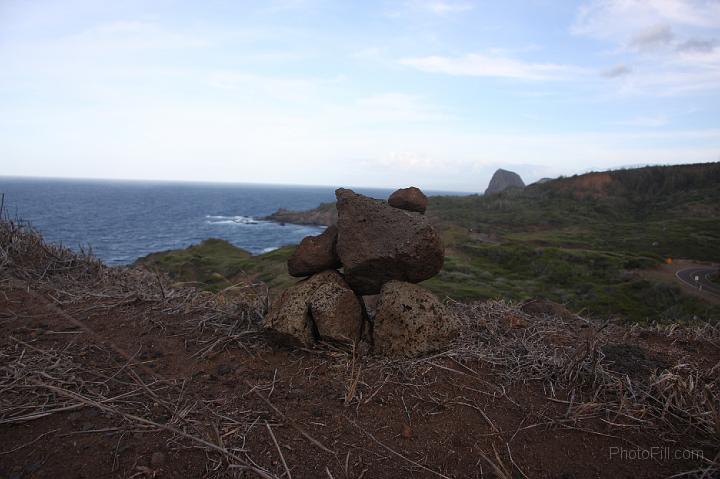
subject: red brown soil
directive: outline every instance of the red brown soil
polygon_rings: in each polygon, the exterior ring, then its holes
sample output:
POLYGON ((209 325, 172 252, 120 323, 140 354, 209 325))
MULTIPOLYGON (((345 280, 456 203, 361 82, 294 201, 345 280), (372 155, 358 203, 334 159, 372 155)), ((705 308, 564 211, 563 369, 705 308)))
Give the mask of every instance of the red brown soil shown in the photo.
MULTIPOLYGON (((358 359, 359 379, 353 399, 346 404, 345 397, 353 376, 352 355, 327 346, 309 351, 276 349, 259 336, 251 336, 243 343, 233 341, 203 357, 199 353, 216 339, 213 332, 190 335, 184 315, 162 313, 140 300, 122 304, 102 298, 59 307, 49 291, 15 280, 0 283, 0 366, 23 364, 44 351, 65 352, 79 365, 113 374, 133 370, 145 385, 169 384, 156 392, 164 398, 181 396, 204 404, 225 417, 219 430, 212 423, 210 410, 204 438, 232 450, 280 478, 285 474, 280 455, 264 422, 269 422, 293 478, 301 478, 504 477, 530 477, 534 478, 665 477, 708 465, 681 459, 633 460, 610 457, 611 448, 644 449, 666 445, 675 452, 697 444, 693 433, 676 435, 667 443, 656 427, 619 426, 623 417, 560 420, 569 407, 558 390, 554 400, 544 381, 518 381, 503 392, 497 390, 498 376, 504 366, 458 357, 428 358, 405 370, 401 364, 370 358, 358 359), (300 433, 300 429, 334 453, 327 452, 300 433), (262 398, 267 398, 282 414, 275 412, 262 398)), ((255 477, 252 473, 230 468, 222 456, 160 428, 143 426, 98 408, 69 401, 75 408, 16 423, 0 423, 0 478, 199 477, 255 477), (163 453, 165 461, 150 463, 153 453, 163 453)), ((650 369, 692 360, 711 369, 720 359, 717 344, 695 340, 677 340, 657 331, 617 336, 605 355, 631 375, 646 375, 650 369)), ((127 409, 156 423, 186 428, 173 412, 148 403, 127 403, 127 409)), ((140 382, 128 383, 127 390, 138 390, 140 382)), ((704 453, 712 460, 716 450, 705 448, 704 453)), ((523 334, 522 329, 510 329, 507 334, 523 334)), ((575 340, 582 342, 581 327, 575 340)), ((7 409, 0 417, 13 416, 7 409)), ((59 381, 52 369, 47 374, 59 381)), ((112 389, 107 396, 123 392, 112 389)))

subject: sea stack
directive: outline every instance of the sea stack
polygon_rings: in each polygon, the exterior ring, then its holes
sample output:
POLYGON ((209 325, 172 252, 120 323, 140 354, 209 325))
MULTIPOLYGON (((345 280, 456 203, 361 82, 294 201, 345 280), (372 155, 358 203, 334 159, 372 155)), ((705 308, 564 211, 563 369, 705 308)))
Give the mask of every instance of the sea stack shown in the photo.
POLYGON ((525 185, 522 179, 517 173, 499 168, 494 174, 485 192, 486 195, 502 192, 510 188, 524 188, 525 185))

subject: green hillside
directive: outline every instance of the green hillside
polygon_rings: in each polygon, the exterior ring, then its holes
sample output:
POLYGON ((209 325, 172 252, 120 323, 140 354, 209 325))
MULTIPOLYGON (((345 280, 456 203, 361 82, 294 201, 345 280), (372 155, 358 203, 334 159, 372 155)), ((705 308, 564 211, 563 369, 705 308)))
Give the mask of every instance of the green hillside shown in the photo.
MULTIPOLYGON (((423 283, 437 294, 460 300, 503 298, 518 300, 545 298, 561 302, 587 315, 621 318, 632 321, 691 321, 695 318, 720 320, 720 307, 685 294, 676 284, 648 281, 639 271, 659 267, 668 257, 720 262, 720 163, 655 167, 580 175, 487 196, 431 196, 427 214, 441 232, 446 248, 445 266, 439 275, 423 283)), ((138 261, 169 272, 176 280, 201 282, 206 288, 221 289, 247 276, 267 282, 271 288, 282 287, 295 281, 287 275, 285 262, 293 250, 291 246, 256 257, 219 240, 209 240, 189 249, 155 254, 138 261)))

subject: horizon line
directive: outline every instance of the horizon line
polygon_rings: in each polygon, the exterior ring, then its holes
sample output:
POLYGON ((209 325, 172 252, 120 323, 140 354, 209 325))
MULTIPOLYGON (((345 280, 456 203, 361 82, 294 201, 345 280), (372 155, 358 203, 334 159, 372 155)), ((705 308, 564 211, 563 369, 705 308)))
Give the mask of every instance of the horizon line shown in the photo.
MULTIPOLYGON (((213 180, 160 179, 132 178, 77 177, 53 176, 15 175, 0 175, 0 179, 45 180, 72 181, 84 181, 138 183, 178 183, 204 185, 237 185, 254 186, 275 187, 312 188, 342 188, 374 190, 386 190, 391 191, 415 185, 408 185, 397 187, 350 185, 308 184, 253 182, 213 180)), ((427 192, 467 194, 465 195, 482 194, 481 192, 466 191, 465 190, 424 188, 422 189, 427 192)))

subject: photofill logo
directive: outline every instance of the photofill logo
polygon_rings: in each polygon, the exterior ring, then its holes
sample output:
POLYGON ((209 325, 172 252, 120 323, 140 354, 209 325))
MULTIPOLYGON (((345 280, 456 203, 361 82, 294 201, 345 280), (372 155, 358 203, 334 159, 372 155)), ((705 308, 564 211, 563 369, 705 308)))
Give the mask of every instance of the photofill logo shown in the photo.
POLYGON ((645 460, 662 461, 689 460, 698 461, 704 460, 704 452, 699 449, 673 449, 667 446, 660 446, 644 449, 639 447, 635 448, 629 448, 614 446, 609 448, 609 455, 610 459, 629 461, 645 460))

